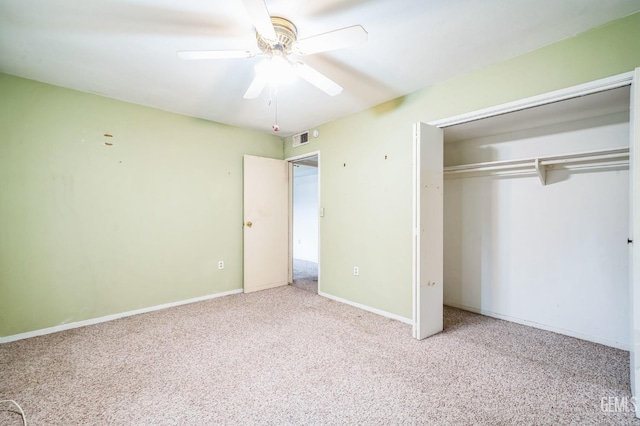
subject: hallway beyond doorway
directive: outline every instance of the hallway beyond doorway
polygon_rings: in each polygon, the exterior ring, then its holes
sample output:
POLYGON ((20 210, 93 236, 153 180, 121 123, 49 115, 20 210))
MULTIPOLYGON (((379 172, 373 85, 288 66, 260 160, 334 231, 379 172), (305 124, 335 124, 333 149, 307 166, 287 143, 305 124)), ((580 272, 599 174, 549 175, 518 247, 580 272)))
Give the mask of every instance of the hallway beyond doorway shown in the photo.
POLYGON ((294 258, 293 261, 293 281, 291 285, 298 288, 316 293, 318 293, 318 263, 294 258))

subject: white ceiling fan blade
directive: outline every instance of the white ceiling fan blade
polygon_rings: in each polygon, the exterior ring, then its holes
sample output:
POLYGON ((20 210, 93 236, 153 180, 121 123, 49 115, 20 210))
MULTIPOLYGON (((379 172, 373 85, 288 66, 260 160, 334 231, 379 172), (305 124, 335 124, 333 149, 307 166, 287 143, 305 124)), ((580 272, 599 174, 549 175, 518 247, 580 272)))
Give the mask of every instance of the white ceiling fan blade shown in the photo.
POLYGON ((258 97, 261 93, 266 85, 267 85, 268 79, 266 74, 261 68, 264 68, 264 64, 262 67, 260 64, 255 67, 256 73, 254 78, 252 82, 247 90, 244 95, 244 99, 254 99, 258 97))
POLYGON ((360 45, 368 42, 368 34, 362 26, 357 25, 336 30, 297 41, 295 48, 296 53, 306 55, 360 45))
POLYGON ((262 36, 270 40, 275 40, 277 39, 269 13, 264 0, 243 0, 244 5, 257 32, 262 36))
POLYGON ((331 96, 335 96, 341 93, 343 89, 341 86, 311 67, 300 62, 295 64, 294 68, 298 76, 310 83, 331 96))
POLYGON ((245 58, 250 58, 256 56, 256 52, 246 51, 178 51, 177 55, 180 59, 187 60, 214 59, 222 59, 245 58))

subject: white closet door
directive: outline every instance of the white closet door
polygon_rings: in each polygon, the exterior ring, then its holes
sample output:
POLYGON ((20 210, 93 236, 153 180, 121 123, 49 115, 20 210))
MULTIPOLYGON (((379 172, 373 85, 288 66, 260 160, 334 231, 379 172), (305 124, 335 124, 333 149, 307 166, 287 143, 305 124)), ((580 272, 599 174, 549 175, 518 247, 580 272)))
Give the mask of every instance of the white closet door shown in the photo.
POLYGON ((443 181, 443 131, 439 128, 418 122, 414 127, 414 281, 414 321, 413 336, 418 339, 422 339, 442 331, 443 327, 443 181))
MULTIPOLYGON (((640 274, 640 249, 634 249, 634 245, 640 244, 640 68, 636 68, 631 87, 630 126, 630 156, 631 180, 630 184, 631 208, 631 215, 630 234, 634 244, 629 244, 630 250, 630 283, 631 317, 630 355, 631 389, 634 397, 640 398, 640 274)), ((636 411, 636 416, 640 418, 640 412, 636 411)))

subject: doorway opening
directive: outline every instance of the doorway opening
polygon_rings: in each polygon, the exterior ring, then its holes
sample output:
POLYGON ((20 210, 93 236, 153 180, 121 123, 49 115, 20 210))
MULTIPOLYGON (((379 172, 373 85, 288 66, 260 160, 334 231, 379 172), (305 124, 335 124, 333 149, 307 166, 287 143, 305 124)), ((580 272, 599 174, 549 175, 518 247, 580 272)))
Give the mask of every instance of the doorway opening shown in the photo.
POLYGON ((291 239, 290 243, 291 269, 291 285, 318 294, 319 258, 319 154, 309 156, 290 160, 291 168, 291 214, 290 231, 291 239))

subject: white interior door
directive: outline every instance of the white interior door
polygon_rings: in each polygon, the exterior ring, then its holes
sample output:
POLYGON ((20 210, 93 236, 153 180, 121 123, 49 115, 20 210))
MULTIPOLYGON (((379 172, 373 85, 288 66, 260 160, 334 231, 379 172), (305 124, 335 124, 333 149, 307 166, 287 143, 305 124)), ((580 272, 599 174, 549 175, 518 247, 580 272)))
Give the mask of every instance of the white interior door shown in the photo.
POLYGON ((287 161, 244 155, 244 292, 246 293, 280 286, 288 284, 289 214, 289 169, 287 161))
POLYGON ((414 127, 414 284, 414 323, 413 334, 415 338, 422 339, 442 331, 443 327, 443 219, 443 131, 439 128, 418 122, 414 127))
MULTIPOLYGON (((630 355, 631 389, 634 397, 640 398, 640 385, 638 381, 640 365, 640 250, 635 250, 633 246, 640 243, 640 236, 638 232, 640 228, 640 68, 636 68, 631 87, 630 126, 630 160, 631 180, 630 184, 631 208, 630 239, 634 242, 630 245, 630 283, 631 317, 630 355)), ((640 418, 640 410, 636 412, 636 416, 640 418)))

